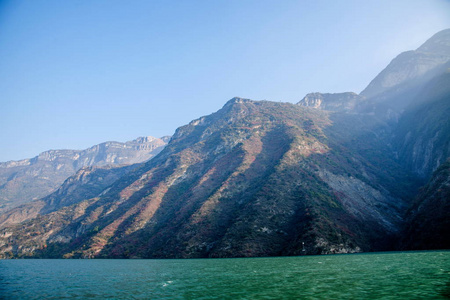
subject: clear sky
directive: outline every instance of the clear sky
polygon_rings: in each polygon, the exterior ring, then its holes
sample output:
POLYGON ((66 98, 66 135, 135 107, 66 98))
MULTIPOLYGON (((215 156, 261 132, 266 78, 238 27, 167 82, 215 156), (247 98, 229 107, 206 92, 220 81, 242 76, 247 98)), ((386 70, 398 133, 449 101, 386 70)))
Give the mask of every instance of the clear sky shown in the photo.
POLYGON ((450 0, 345 0, 339 1, 305 0, 297 1, 235 0, 171 1, 57 0, 0 0, 0 161, 30 158, 48 149, 83 149, 105 141, 125 141, 148 135, 158 137, 173 134, 176 128, 194 119, 218 110, 232 97, 237 96, 258 100, 297 102, 308 92, 360 92, 399 52, 415 49, 435 33, 450 26, 450 0))

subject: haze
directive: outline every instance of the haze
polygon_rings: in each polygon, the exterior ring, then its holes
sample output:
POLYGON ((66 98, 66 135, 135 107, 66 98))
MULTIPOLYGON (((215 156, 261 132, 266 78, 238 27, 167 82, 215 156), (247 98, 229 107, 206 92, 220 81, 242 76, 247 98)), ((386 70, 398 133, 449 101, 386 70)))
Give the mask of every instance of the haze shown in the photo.
POLYGON ((297 102, 308 92, 359 92, 400 52, 414 49, 435 33, 450 26, 450 1, 386 1, 131 1, 4 1, 0 2, 0 138, 2 142, 0 161, 15 160, 32 157, 48 149, 82 149, 107 140, 125 141, 147 135, 159 137, 173 134, 175 129, 191 120, 218 110, 229 99, 235 96, 276 101, 297 102))

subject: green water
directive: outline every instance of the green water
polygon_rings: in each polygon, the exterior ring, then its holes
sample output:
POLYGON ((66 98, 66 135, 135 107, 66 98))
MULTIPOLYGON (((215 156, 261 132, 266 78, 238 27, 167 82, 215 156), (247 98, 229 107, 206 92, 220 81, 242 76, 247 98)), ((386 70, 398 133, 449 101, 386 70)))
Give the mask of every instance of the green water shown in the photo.
POLYGON ((450 251, 435 251, 430 252, 381 253, 367 254, 266 258, 171 260, 0 260, 0 299, 159 299, 450 299, 450 251))

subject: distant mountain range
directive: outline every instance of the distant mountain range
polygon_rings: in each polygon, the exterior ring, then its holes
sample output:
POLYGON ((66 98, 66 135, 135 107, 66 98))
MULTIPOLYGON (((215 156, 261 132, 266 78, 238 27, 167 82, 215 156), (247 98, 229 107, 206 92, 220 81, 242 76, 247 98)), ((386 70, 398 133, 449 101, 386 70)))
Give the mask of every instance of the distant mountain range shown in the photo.
POLYGON ((70 176, 80 169, 86 167, 97 166, 118 165, 133 164, 142 162, 147 160, 158 154, 167 143, 169 137, 158 138, 150 137, 141 137, 135 140, 124 143, 116 142, 106 142, 84 150, 52 150, 44 152, 31 159, 26 159, 18 161, 12 161, 0 163, 0 213, 7 210, 20 205, 46 196, 55 190, 70 176))
POLYGON ((310 94, 296 104, 233 98, 214 114, 197 119, 177 130, 170 141, 158 155, 143 163, 124 167, 99 167, 80 170, 50 195, 0 214, 0 257, 95 258, 164 258, 237 257, 345 253, 369 251, 448 248, 450 211, 449 207, 450 95, 450 29, 438 33, 416 50, 400 54, 376 77, 362 93, 310 94))

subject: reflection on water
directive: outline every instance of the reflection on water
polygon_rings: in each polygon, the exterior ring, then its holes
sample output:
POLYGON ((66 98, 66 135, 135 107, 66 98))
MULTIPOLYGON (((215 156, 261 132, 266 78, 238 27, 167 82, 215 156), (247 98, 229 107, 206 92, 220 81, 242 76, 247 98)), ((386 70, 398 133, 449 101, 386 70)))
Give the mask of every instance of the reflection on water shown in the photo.
POLYGON ((7 299, 158 299, 446 299, 450 298, 450 251, 427 251, 423 252, 384 253, 342 255, 264 258, 219 259, 167 260, 0 260, 0 299, 7 299))

